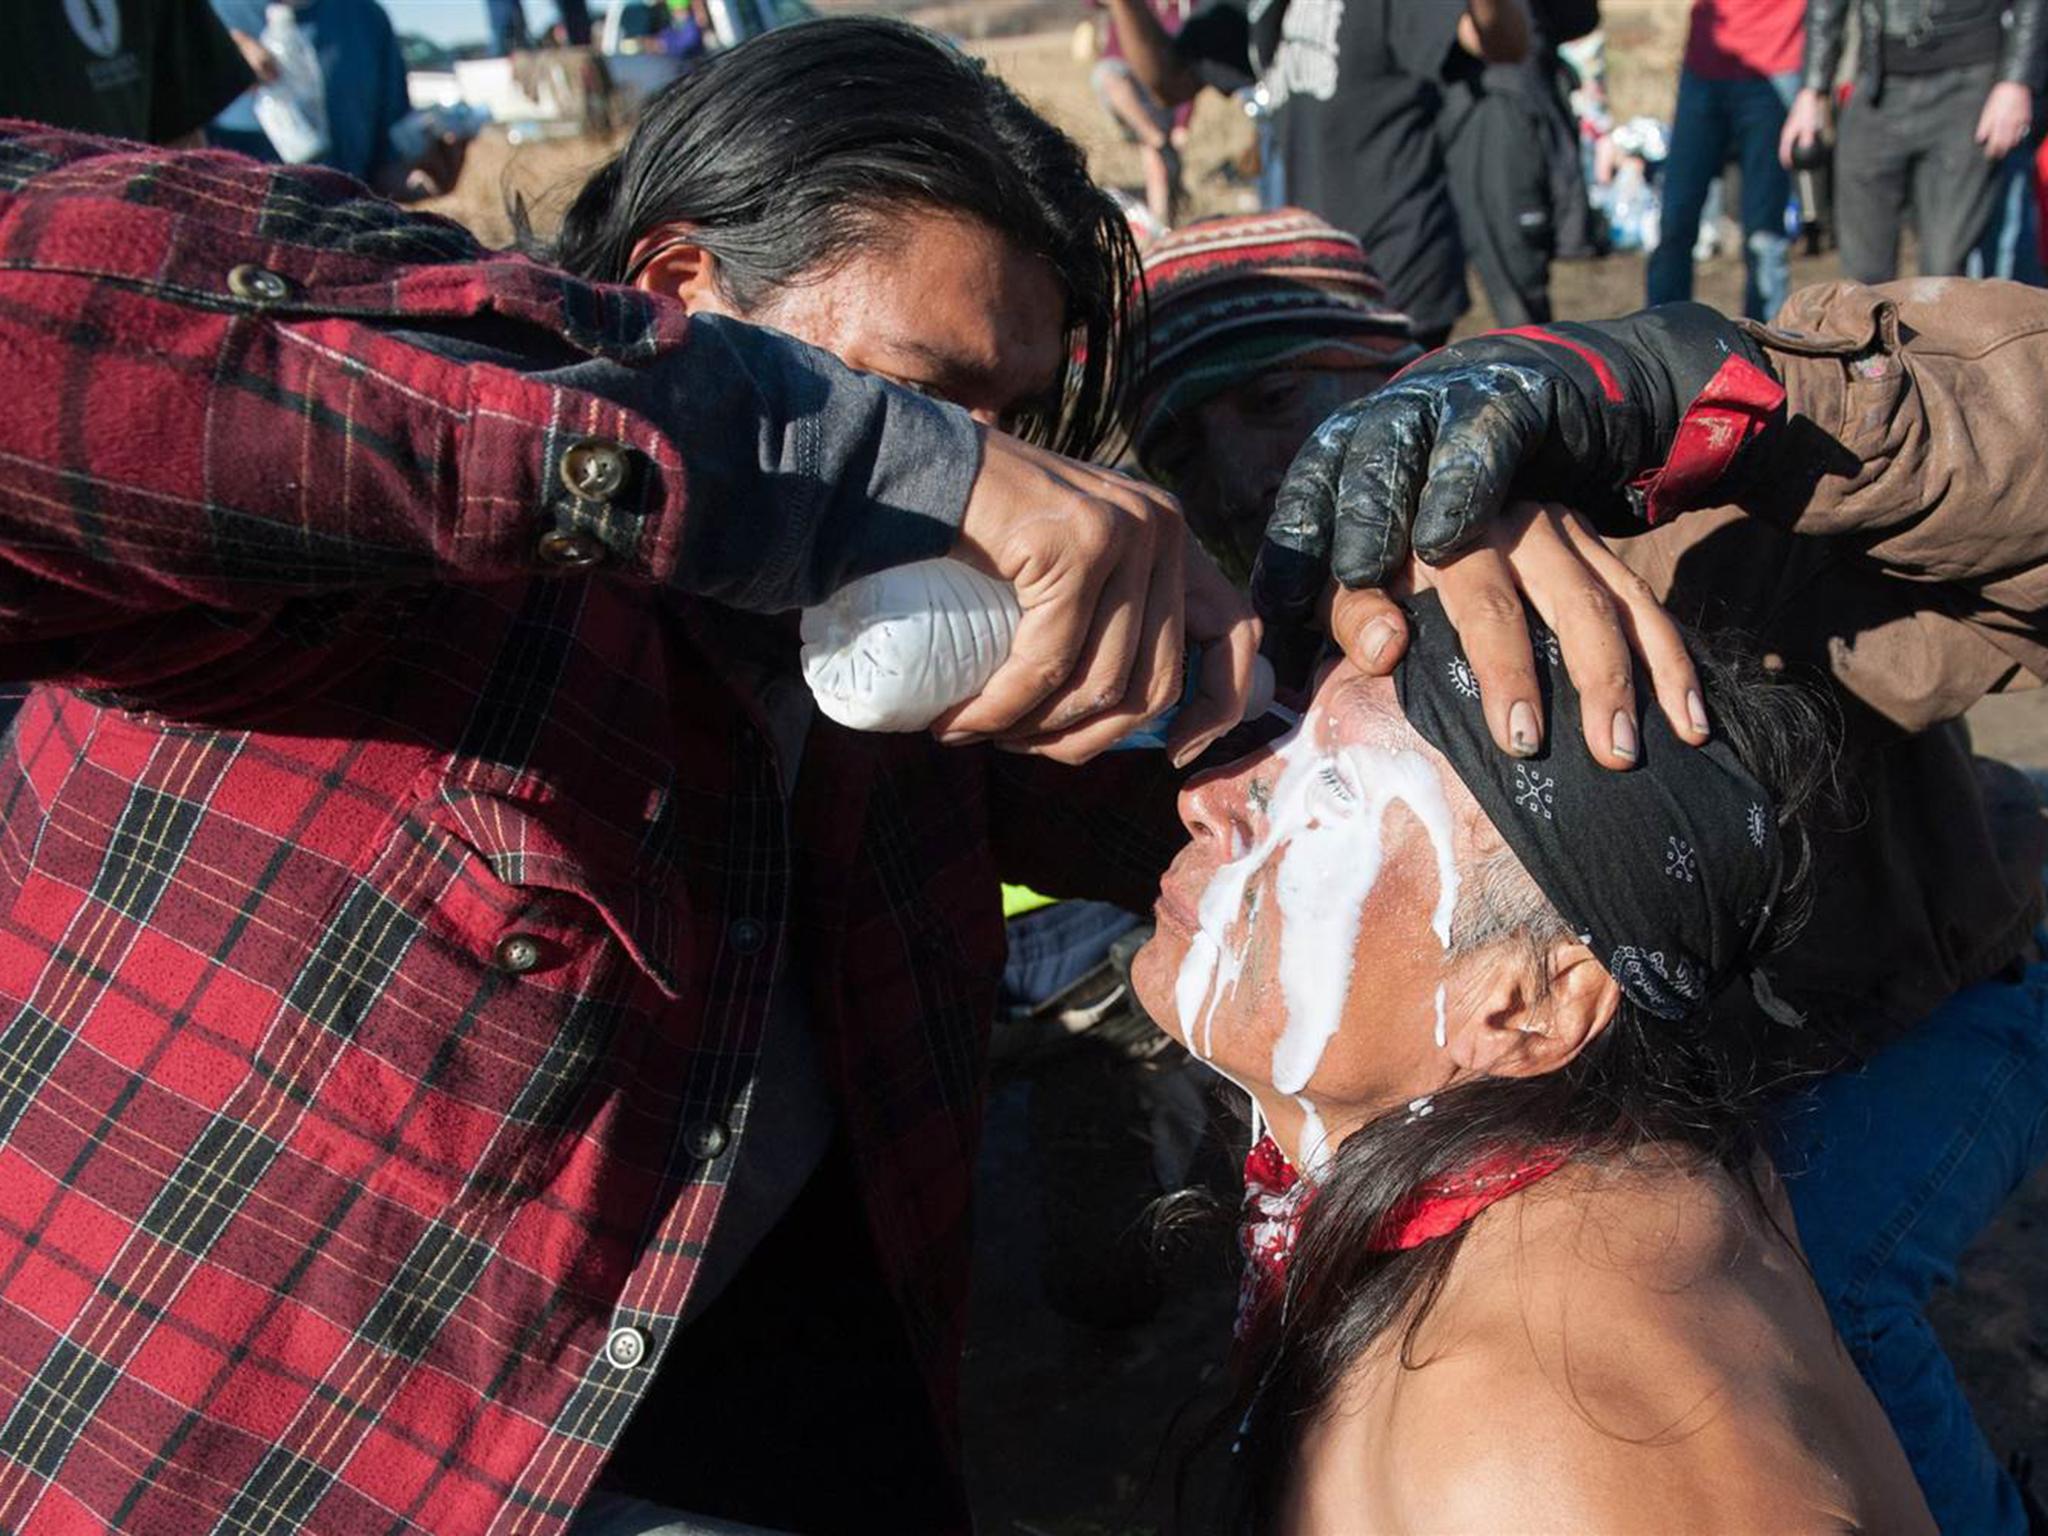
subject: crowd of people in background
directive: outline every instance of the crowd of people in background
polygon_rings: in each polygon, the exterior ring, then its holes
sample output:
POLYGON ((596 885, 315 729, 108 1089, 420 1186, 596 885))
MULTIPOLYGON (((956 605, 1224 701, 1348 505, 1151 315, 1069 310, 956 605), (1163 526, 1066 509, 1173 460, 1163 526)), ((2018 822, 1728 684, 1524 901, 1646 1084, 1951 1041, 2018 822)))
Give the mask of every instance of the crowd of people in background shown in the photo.
MULTIPOLYGON (((1858 6, 1856 57, 1845 60, 1850 0, 1702 0, 1691 9, 1670 121, 1616 124, 1607 107, 1603 32, 1597 4, 1525 0, 1511 54, 1485 29, 1450 50, 1422 35, 1410 60, 1391 21, 1386 38, 1331 28, 1314 6, 1261 8, 1270 37, 1261 41, 1232 6, 1206 7, 1181 37, 1185 7, 1154 8, 1172 20, 1141 45, 1136 78, 1114 26, 1125 0, 1105 0, 1105 72, 1148 102, 1185 101, 1204 83, 1244 94, 1287 120, 1261 201, 1324 208, 1378 252, 1396 295, 1430 337, 1464 310, 1450 282, 1468 261, 1502 325, 1548 318, 1550 263, 1647 246, 1647 298, 1653 305, 1690 298, 1696 261, 1717 248, 1723 209, 1733 211, 1745 268, 1742 310, 1753 319, 1772 315, 1787 296, 1789 250, 1800 233, 1834 244, 1845 276, 1875 283, 1896 275, 1902 230, 1914 230, 1920 273, 2041 281, 2042 136, 2034 111, 2048 57, 2040 8, 2030 0, 1858 6), (1310 103, 1356 89, 1389 102, 1369 116, 1345 109, 1318 123, 1313 106, 1282 112, 1307 82, 1310 103), (1325 193, 1319 166, 1357 156, 1358 175, 1325 193), (1433 273, 1434 293, 1405 274, 1413 267, 1433 273), (1794 170, 1813 173, 1797 192, 1794 170)), ((1146 162, 1151 218, 1160 224, 1166 173, 1146 162)), ((1430 6, 1401 7, 1401 28, 1426 26, 1430 6)), ((1139 107, 1105 93, 1120 122, 1142 121, 1139 107)), ((1165 129, 1127 129, 1165 144, 1165 129)))
MULTIPOLYGON (((2048 0, 1693 1, 1669 125, 1612 120, 1597 0, 1095 0, 1094 92, 1141 164, 1139 196, 1110 197, 1073 143, 961 50, 901 23, 840 17, 720 49, 705 4, 640 6, 642 35, 699 61, 512 260, 400 208, 458 184, 469 136, 412 104, 399 36, 379 0, 37 0, 0 61, 0 196, 20 210, 0 318, 29 408, 0 431, 0 657, 32 690, 0 765, 0 1156, 9 1157, 0 1293, 0 1526, 20 1529, 42 1498, 110 1528, 482 1532, 518 1515, 571 1536, 961 1529, 967 1514, 955 1420, 971 1179, 987 1060, 1092 1042, 1113 1087, 1075 1110, 1033 1083, 1058 1308, 1099 1328, 1136 1322, 1160 1299, 1144 1213, 1190 1180, 1218 1078, 1250 1114, 1233 1397, 1207 1445, 1227 1492, 1182 1516, 1190 1531, 1507 1530, 1536 1487, 1574 1530, 1791 1526, 2040 1536, 2048 1516, 1984 1435, 1925 1315, 1928 1297, 2048 1150, 2042 808, 2024 774, 1973 758, 1954 721, 1982 695, 2048 672, 2048 478, 2030 413, 2048 379, 2048 294, 1888 288, 1910 228, 1921 274, 2040 282, 2048 0), (1015 662, 924 734, 855 733, 811 707, 787 618, 865 575, 952 554, 1019 589, 1015 662), (1189 114, 1206 91, 1251 110, 1264 152, 1255 211, 1189 220, 1189 114), (1557 315, 1551 270, 1641 241, 1649 312, 1612 322, 1557 315), (1741 231, 1746 325, 1686 301, 1723 207, 1741 231), (142 454, 80 445, 81 399, 161 417, 142 454), (1793 245, 1821 227, 1850 286, 1794 291, 1793 245), (1254 715, 1255 608, 1288 702, 1254 715), (1105 751, 1180 699, 1167 753, 1105 751), (1476 1445, 1462 1418, 1478 1394, 1525 1434, 1476 1445), (92 240, 137 244, 119 273, 78 260, 92 240), (1499 329, 1462 339, 1475 275, 1499 329), (1575 1359, 1592 1373, 1568 1410, 1552 1378, 1575 1359)), ((520 0, 486 0, 495 51, 592 44, 584 0, 537 39, 520 0)))

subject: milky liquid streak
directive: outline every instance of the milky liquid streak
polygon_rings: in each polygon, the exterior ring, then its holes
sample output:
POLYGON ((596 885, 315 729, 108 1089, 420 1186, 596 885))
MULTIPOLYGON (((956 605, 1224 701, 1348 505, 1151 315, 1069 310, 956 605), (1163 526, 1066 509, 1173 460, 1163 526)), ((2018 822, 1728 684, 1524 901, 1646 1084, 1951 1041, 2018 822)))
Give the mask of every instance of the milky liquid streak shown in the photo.
POLYGON ((1298 1141, 1300 1169, 1312 1179, 1319 1179, 1326 1169, 1336 1150, 1330 1143, 1326 1129, 1313 1102, 1305 1096, 1296 1096, 1295 1101, 1304 1116, 1298 1141))
POLYGON ((1382 824, 1387 807, 1399 800, 1417 817, 1430 838, 1438 867, 1439 895, 1431 926, 1447 948, 1457 889, 1450 810, 1436 770, 1420 753, 1353 745, 1323 752, 1306 725, 1279 742, 1276 753, 1282 767, 1266 806, 1265 829, 1254 845, 1218 868, 1197 903, 1197 928, 1176 979, 1176 1006, 1185 1042, 1206 1060, 1212 1053, 1213 1012, 1237 987, 1255 914, 1244 909, 1253 878, 1280 854, 1273 890, 1282 924, 1278 967, 1288 1016, 1272 1057, 1273 1087, 1292 1096, 1306 1087, 1339 1023, 1349 993, 1362 912, 1382 866, 1382 824), (1242 924, 1237 944, 1226 940, 1233 923, 1242 924))

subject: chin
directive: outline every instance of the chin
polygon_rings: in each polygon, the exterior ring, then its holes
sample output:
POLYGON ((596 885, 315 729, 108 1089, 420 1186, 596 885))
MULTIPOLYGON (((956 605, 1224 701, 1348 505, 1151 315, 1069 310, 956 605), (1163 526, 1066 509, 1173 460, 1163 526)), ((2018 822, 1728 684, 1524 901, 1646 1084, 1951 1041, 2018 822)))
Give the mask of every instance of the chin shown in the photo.
POLYGON ((1137 1000, 1158 1027, 1176 1039, 1180 1039, 1181 1029, 1175 998, 1175 982, 1186 951, 1186 941, 1162 921, 1155 929, 1153 937, 1144 944, 1133 958, 1131 970, 1131 985, 1137 1000))

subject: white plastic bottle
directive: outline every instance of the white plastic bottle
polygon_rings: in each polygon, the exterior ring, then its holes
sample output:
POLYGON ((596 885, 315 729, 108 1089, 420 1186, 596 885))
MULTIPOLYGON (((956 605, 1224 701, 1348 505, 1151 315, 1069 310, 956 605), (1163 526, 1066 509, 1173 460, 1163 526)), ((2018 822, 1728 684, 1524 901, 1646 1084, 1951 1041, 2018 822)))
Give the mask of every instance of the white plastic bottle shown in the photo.
POLYGON ((315 51, 298 24, 294 6, 275 0, 266 7, 262 43, 279 65, 279 78, 258 88, 254 97, 254 113, 277 155, 288 164, 301 164, 314 160, 328 149, 329 140, 324 81, 315 51))
MULTIPOLYGON (((1022 612, 1013 587, 956 560, 941 558, 896 567, 853 581, 801 616, 801 669, 822 714, 857 731, 923 731, 943 712, 979 693, 1007 658, 1022 612)), ((1272 704, 1274 681, 1269 663, 1259 657, 1248 717, 1264 713, 1272 704)), ((1175 706, 1118 745, 1161 747, 1175 706)), ((1190 655, 1190 687, 1196 658, 1190 655)))

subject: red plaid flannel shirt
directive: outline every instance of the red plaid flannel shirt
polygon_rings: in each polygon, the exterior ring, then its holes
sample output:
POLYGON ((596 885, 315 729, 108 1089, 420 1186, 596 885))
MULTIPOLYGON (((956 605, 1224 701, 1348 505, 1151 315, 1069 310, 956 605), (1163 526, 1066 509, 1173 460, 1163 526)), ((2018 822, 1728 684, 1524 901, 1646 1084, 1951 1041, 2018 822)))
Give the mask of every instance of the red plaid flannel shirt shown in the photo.
POLYGON ((674 1335, 753 1101, 752 1063, 777 967, 800 975, 886 1272, 944 1423, 951 1407, 986 1026, 1002 945, 997 873, 1138 902, 1171 843, 1157 768, 1129 758, 1077 779, 991 753, 814 726, 793 800, 783 795, 758 692, 792 683, 787 627, 678 593, 675 580, 718 510, 687 495, 700 463, 646 411, 501 362, 509 343, 558 361, 621 359, 675 422, 712 412, 712 396, 664 397, 660 369, 699 334, 664 306, 480 252, 458 229, 366 201, 342 179, 0 127, 0 635, 0 675, 37 680, 0 771, 0 1524, 7 1532, 554 1532, 579 1503, 674 1335), (589 497, 562 490, 562 461, 593 437, 623 445, 631 484, 584 465, 589 497))

